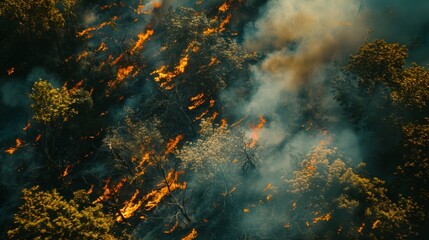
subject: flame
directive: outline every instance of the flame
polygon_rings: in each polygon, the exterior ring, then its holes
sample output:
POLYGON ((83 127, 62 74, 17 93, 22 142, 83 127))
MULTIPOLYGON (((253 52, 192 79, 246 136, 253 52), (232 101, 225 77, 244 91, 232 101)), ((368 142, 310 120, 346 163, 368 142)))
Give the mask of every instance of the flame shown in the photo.
POLYGON ((100 45, 97 50, 94 51, 97 52, 103 51, 103 52, 107 51, 108 47, 107 46, 104 42, 104 40, 100 45))
POLYGON ((218 62, 216 60, 218 59, 216 57, 212 57, 210 63, 209 62, 208 66, 212 66, 214 64, 218 62))
POLYGON ((201 93, 191 98, 190 101, 194 102, 193 103, 193 104, 187 107, 189 108, 187 109, 192 110, 203 104, 206 101, 202 98, 204 97, 204 93, 201 93))
POLYGON ((229 23, 230 22, 231 14, 227 15, 227 17, 220 23, 219 27, 218 32, 221 32, 225 30, 225 25, 229 23))
POLYGON ((87 51, 85 51, 83 52, 77 56, 76 61, 77 62, 79 62, 81 59, 89 56, 89 52, 87 51))
POLYGON ((9 76, 13 74, 15 70, 15 67, 11 67, 11 68, 6 70, 8 75, 9 76))
POLYGON ((259 138, 259 135, 260 129, 264 127, 266 123, 266 122, 265 118, 261 115, 260 116, 260 121, 257 126, 253 127, 254 126, 251 126, 252 130, 251 138, 252 140, 249 146, 249 147, 253 148, 256 144, 259 138))
POLYGON ((134 215, 134 212, 138 210, 141 206, 143 202, 141 201, 140 200, 135 203, 136 198, 139 193, 139 190, 136 190, 132 197, 129 201, 125 201, 124 205, 125 206, 120 209, 121 215, 116 218, 117 223, 118 222, 121 222, 123 219, 124 217, 125 219, 129 218, 134 215))
POLYGON ((66 177, 70 172, 70 170, 71 166, 69 165, 67 165, 65 169, 61 175, 61 177, 66 177))
POLYGON ((39 133, 35 139, 35 142, 37 142, 41 139, 42 135, 40 134, 39 133))
POLYGON ((192 240, 196 239, 196 238, 198 234, 195 228, 193 228, 191 232, 187 235, 181 238, 181 240, 192 240))
POLYGON ((27 131, 30 127, 31 126, 30 122, 27 122, 26 126, 23 128, 23 131, 27 131))
POLYGON ((90 188, 90 189, 85 193, 89 195, 90 194, 93 192, 94 184, 92 184, 90 188))
MULTIPOLYGON (((329 221, 331 218, 331 212, 328 213, 324 215, 322 215, 313 219, 313 223, 316 223, 320 221, 329 221)), ((317 211, 316 214, 317 216, 317 211)))
POLYGON ((229 8, 229 6, 226 1, 225 3, 221 5, 218 9, 220 12, 224 12, 228 10, 229 8))
POLYGON ((120 54, 113 62, 112 61, 110 65, 115 65, 122 59, 123 55, 124 54, 120 54))
POLYGON ((377 226, 381 221, 380 220, 376 220, 372 225, 372 229, 375 229, 377 226))
POLYGON ((105 186, 103 187, 104 191, 102 195, 93 202, 94 203, 96 203, 108 200, 109 199, 121 189, 123 185, 126 181, 126 178, 122 178, 118 184, 114 187, 110 188, 109 185, 110 181, 110 177, 106 182, 105 186))
POLYGON ((358 233, 361 234, 365 225, 365 223, 362 223, 362 224, 357 230, 358 233))
POLYGON ((211 118, 211 120, 215 120, 217 117, 219 113, 218 112, 214 112, 211 118))
POLYGON ((210 110, 205 110, 205 111, 200 114, 200 115, 196 117, 194 121, 197 121, 203 118, 209 111, 210 110))
POLYGON ((22 146, 23 142, 20 138, 16 138, 15 143, 16 143, 15 147, 11 147, 5 150, 4 152, 9 154, 11 155, 15 154, 14 153, 18 148, 22 146))
POLYGON ((77 83, 76 84, 71 90, 74 91, 78 90, 78 88, 82 85, 84 80, 82 80, 77 83))
POLYGON ((206 36, 211 34, 217 32, 217 29, 215 28, 210 28, 206 29, 203 33, 203 35, 205 35, 206 36))
POLYGON ((167 144, 167 150, 165 151, 165 155, 167 155, 173 152, 173 151, 176 147, 179 142, 183 139, 183 135, 177 135, 175 139, 171 139, 167 144))
POLYGON ((81 31, 76 33, 77 38, 78 37, 82 37, 86 35, 88 37, 86 38, 90 38, 93 36, 89 33, 98 29, 95 27, 90 27, 88 28, 87 28, 81 31))
POLYGON ((153 35, 154 31, 149 29, 144 33, 138 34, 138 39, 134 46, 130 52, 131 56, 132 55, 136 52, 141 50, 143 47, 144 42, 151 36, 153 35))
POLYGON ((157 190, 154 190, 147 194, 143 199, 143 201, 148 201, 145 205, 144 207, 146 211, 149 211, 156 207, 161 201, 162 199, 173 191, 177 189, 185 189, 187 184, 186 183, 186 182, 181 183, 177 183, 179 175, 185 173, 183 172, 177 172, 173 170, 170 170, 167 175, 166 180, 166 182, 163 181, 157 185, 161 187, 161 188, 157 190))
POLYGON ((165 234, 169 234, 173 232, 174 230, 175 232, 175 229, 179 226, 179 222, 177 220, 175 224, 171 229, 164 231, 165 234))
POLYGON ((16 150, 18 149, 14 147, 11 147, 9 148, 3 152, 10 154, 11 155, 13 155, 16 150))
POLYGON ((147 15, 147 14, 151 14, 152 13, 154 9, 161 7, 161 3, 159 2, 154 2, 156 3, 152 3, 152 8, 149 10, 145 12, 142 12, 147 15))
POLYGON ((171 83, 172 79, 179 75, 180 74, 184 73, 184 72, 189 60, 189 54, 186 54, 185 56, 180 59, 179 64, 175 66, 174 70, 171 72, 166 71, 167 67, 166 66, 162 66, 158 69, 152 72, 151 75, 156 74, 158 74, 158 76, 154 78, 155 81, 160 83, 160 86, 165 89, 168 90, 173 89, 171 88, 175 85, 168 85, 171 83))
POLYGON ((221 124, 220 128, 225 128, 227 126, 227 122, 226 119, 221 119, 221 124))
POLYGON ((250 211, 250 209, 248 208, 244 208, 243 211, 245 213, 249 213, 250 211))

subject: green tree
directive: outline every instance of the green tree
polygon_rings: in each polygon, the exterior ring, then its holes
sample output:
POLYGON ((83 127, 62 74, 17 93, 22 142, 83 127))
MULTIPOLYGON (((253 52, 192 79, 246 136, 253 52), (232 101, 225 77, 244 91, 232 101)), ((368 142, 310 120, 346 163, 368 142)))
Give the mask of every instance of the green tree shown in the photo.
POLYGON ((15 227, 7 232, 10 239, 115 239, 111 233, 114 222, 112 216, 103 213, 101 204, 90 204, 87 194, 82 191, 75 192, 75 198, 69 201, 60 196, 56 190, 50 191, 41 191, 38 186, 23 190, 23 203, 16 214, 14 219, 15 227))

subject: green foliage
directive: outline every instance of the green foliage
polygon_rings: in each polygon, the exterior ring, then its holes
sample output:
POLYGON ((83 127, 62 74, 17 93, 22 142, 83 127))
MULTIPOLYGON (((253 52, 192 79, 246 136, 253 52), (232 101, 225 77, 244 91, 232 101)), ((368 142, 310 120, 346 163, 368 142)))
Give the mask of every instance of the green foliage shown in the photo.
POLYGON ((4 17, 16 24, 16 31, 21 34, 23 34, 31 38, 38 38, 43 37, 43 34, 60 31, 65 25, 65 16, 72 16, 71 12, 76 1, 74 0, 36 0, 32 1, 18 0, 5 0, 0 3, 0 17, 4 17))
POLYGON ((54 88, 48 81, 44 80, 40 80, 35 82, 33 86, 32 91, 29 95, 32 102, 31 107, 34 112, 34 119, 44 124, 48 124, 59 120, 62 121, 66 121, 70 118, 76 115, 78 112, 75 107, 75 104, 83 103, 90 100, 89 94, 85 91, 77 89, 68 90, 64 85, 62 88, 54 88))
POLYGON ((29 189, 23 189, 23 205, 19 206, 19 211, 15 216, 14 221, 17 227, 7 232, 10 239, 114 239, 110 233, 113 226, 114 222, 111 216, 103 213, 101 204, 91 205, 87 196, 83 195, 82 190, 75 193, 75 199, 68 201, 58 194, 56 190, 49 192, 39 190, 38 185, 29 189))

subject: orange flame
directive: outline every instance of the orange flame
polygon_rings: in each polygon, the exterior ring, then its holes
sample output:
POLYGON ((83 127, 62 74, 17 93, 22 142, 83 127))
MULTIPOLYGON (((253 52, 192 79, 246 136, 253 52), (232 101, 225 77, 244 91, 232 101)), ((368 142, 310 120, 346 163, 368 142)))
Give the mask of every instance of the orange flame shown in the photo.
POLYGON ((261 115, 260 116, 260 121, 257 126, 253 127, 251 125, 252 130, 251 139, 252 137, 252 142, 250 143, 250 147, 253 148, 256 144, 259 138, 259 133, 261 128, 263 128, 266 122, 265 118, 261 115))
POLYGON ((179 226, 179 222, 177 220, 176 222, 171 229, 167 230, 164 231, 165 234, 169 234, 175 231, 175 229, 179 226))
POLYGON ((362 223, 362 224, 357 230, 358 233, 361 234, 365 225, 365 223, 362 223))
POLYGON ((187 235, 181 238, 181 240, 192 240, 196 239, 196 238, 198 234, 195 228, 193 228, 191 232, 187 235))
POLYGON ((381 221, 380 220, 376 220, 372 225, 372 229, 375 229, 377 226, 381 221))
POLYGON ((35 142, 37 142, 41 139, 42 135, 40 134, 38 134, 35 139, 35 142))
POLYGON ((126 181, 126 178, 122 178, 118 184, 115 187, 111 188, 109 187, 110 179, 110 177, 106 182, 105 186, 103 187, 104 191, 102 195, 93 202, 94 203, 96 203, 108 200, 109 199, 115 194, 119 192, 123 185, 126 181))
POLYGON ((331 212, 328 213, 324 215, 322 215, 313 219, 313 223, 316 223, 320 221, 329 221, 331 218, 331 212))
POLYGON ((70 172, 70 167, 72 166, 68 165, 67 165, 65 169, 61 175, 61 177, 66 177, 70 172))
POLYGON ((124 205, 125 206, 120 209, 121 215, 116 218, 116 221, 121 222, 125 217, 125 219, 129 218, 134 215, 134 212, 138 210, 141 206, 142 205, 142 201, 138 201, 135 203, 136 198, 139 193, 139 190, 136 190, 132 197, 129 201, 125 201, 124 205))
POLYGON ((15 67, 11 67, 11 68, 6 70, 8 75, 9 76, 13 74, 15 70, 15 67))
POLYGON ((167 150, 165 151, 165 155, 167 155, 173 152, 173 151, 176 147, 179 142, 183 139, 183 135, 177 135, 175 139, 171 139, 167 144, 167 150))
POLYGON ((94 51, 97 52, 103 51, 103 52, 107 51, 108 47, 107 46, 104 42, 104 40, 100 45, 97 50, 94 51))
POLYGON ((12 155, 13 155, 16 150, 20 147, 22 146, 23 142, 21 139, 17 138, 16 137, 16 142, 15 140, 16 144, 15 147, 11 147, 4 151, 4 152, 9 154, 12 155))
POLYGON ((221 5, 218 9, 220 12, 224 12, 228 10, 229 8, 229 6, 226 1, 225 3, 221 5))
POLYGON ((204 93, 201 93, 195 96, 190 99, 193 103, 193 104, 187 107, 189 108, 187 109, 192 110, 203 104, 206 101, 202 98, 204 97, 204 93))
POLYGON ((132 55, 136 52, 141 50, 143 47, 144 42, 151 36, 153 35, 154 31, 149 29, 144 33, 138 34, 138 40, 130 52, 131 56, 132 55))
POLYGON ((176 68, 171 72, 166 71, 167 66, 161 66, 159 69, 152 72, 151 75, 156 74, 158 74, 158 76, 154 78, 155 81, 160 83, 160 86, 165 89, 168 90, 173 89, 171 88, 175 85, 168 85, 171 83, 172 79, 179 75, 180 74, 184 73, 184 72, 189 60, 189 55, 187 54, 183 57, 182 57, 178 65, 174 67, 176 68))
POLYGON ((77 62, 78 62, 82 59, 89 56, 89 52, 87 51, 85 51, 83 52, 77 56, 76 61, 77 62))
POLYGON ((183 171, 181 172, 177 172, 173 170, 170 170, 167 175, 166 180, 166 182, 162 182, 157 185, 161 187, 159 190, 154 190, 147 194, 143 199, 143 201, 148 201, 144 207, 146 211, 149 211, 156 207, 161 201, 162 199, 173 191, 177 189, 185 189, 187 184, 186 183, 186 182, 181 183, 177 183, 179 175, 184 173, 183 171))
POLYGON ((30 127, 31 126, 30 122, 27 122, 26 126, 23 128, 23 131, 27 131, 30 127))
POLYGON ((230 22, 231 14, 228 14, 230 15, 226 15, 228 16, 221 22, 219 26, 219 30, 217 31, 221 32, 225 30, 225 25, 229 23, 230 22))

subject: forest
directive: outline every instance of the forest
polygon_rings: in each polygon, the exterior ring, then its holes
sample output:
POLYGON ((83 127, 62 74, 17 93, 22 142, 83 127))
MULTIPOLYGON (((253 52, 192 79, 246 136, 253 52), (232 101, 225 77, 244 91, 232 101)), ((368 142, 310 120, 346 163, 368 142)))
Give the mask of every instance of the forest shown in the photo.
POLYGON ((0 239, 238 239, 247 240, 290 239, 429 239, 429 14, 429 2, 417 0, 44 0, 1 0, 0 5, 0 227, 0 239))

